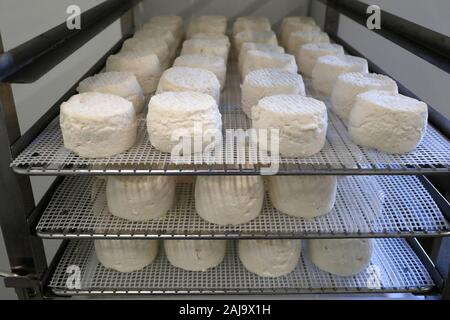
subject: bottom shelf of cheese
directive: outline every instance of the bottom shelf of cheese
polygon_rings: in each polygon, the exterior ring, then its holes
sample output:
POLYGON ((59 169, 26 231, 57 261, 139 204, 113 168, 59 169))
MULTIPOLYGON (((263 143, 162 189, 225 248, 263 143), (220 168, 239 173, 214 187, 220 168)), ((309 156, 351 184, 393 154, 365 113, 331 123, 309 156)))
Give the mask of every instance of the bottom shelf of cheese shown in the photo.
POLYGON ((218 266, 207 271, 188 271, 172 266, 166 257, 162 247, 153 263, 139 271, 124 273, 105 268, 98 260, 94 248, 94 242, 90 240, 70 240, 50 280, 49 286, 55 295, 99 295, 202 294, 296 294, 319 293, 376 293, 399 292, 426 293, 434 289, 435 284, 426 267, 410 245, 407 240, 399 238, 382 238, 374 240, 372 257, 370 263, 365 270, 356 275, 347 277, 337 276, 320 270, 309 260, 306 241, 303 241, 301 255, 297 265, 291 273, 278 277, 262 277, 248 271, 242 264, 237 253, 237 242, 233 241, 228 242, 224 260, 218 266))

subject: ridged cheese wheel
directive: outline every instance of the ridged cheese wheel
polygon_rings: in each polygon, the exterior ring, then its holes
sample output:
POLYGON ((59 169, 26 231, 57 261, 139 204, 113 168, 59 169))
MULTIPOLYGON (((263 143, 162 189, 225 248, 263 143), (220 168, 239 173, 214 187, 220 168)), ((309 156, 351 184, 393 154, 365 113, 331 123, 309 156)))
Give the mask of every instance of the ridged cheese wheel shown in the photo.
POLYGON ((199 176, 196 181, 195 190, 195 206, 198 214, 204 219, 209 222, 221 225, 226 225, 230 224, 234 225, 246 223, 256 218, 261 212, 264 196, 264 188, 263 181, 261 176, 199 176))
MULTIPOLYGON (((274 95, 259 100, 258 104, 252 108, 252 119, 253 127, 257 129, 279 129, 279 152, 282 156, 293 157, 306 157, 319 152, 324 147, 327 128, 327 112, 325 104, 322 101, 299 95, 274 95)), ((261 141, 258 141, 260 149, 275 152, 272 148, 272 144, 269 140, 266 145, 261 144, 261 141)))
POLYGON ((189 91, 187 92, 167 92, 155 95, 150 99, 147 118, 147 128, 151 144, 157 149, 164 152, 172 152, 174 147, 178 145, 178 141, 172 141, 172 135, 178 133, 183 137, 188 134, 192 138, 194 135, 194 127, 201 125, 203 135, 203 148, 212 143, 208 138, 208 134, 217 134, 219 139, 221 139, 221 127, 222 129, 221 115, 218 109, 217 104, 211 96, 206 94, 189 91))
POLYGON ((129 72, 103 72, 87 78, 80 82, 77 88, 78 93, 91 92, 109 93, 120 96, 126 99, 132 103, 136 113, 140 113, 143 109, 144 105, 144 98, 143 91, 134 75, 129 72))
POLYGON ((191 34, 189 39, 196 39, 211 40, 215 42, 219 43, 228 47, 229 49, 230 45, 230 41, 227 35, 222 34, 206 33, 193 33, 195 34, 191 34))
POLYGON ((229 46, 225 44, 220 40, 196 39, 190 39, 192 40, 187 40, 183 42, 181 53, 180 55, 193 54, 207 54, 222 57, 225 62, 226 62, 228 58, 229 46))
POLYGON ((239 72, 242 72, 242 69, 243 61, 245 61, 248 51, 253 50, 255 50, 267 52, 273 52, 284 53, 284 48, 280 46, 276 45, 269 44, 265 44, 250 42, 244 42, 241 47, 238 58, 238 64, 239 72))
POLYGON ((366 59, 354 56, 346 55, 330 55, 328 56, 323 56, 318 59, 312 71, 312 80, 313 88, 319 93, 330 96, 337 79, 340 74, 351 72, 361 72, 368 73, 368 64, 366 59))
POLYGON ((308 240, 308 251, 310 260, 320 269, 326 272, 341 276, 352 276, 361 272, 369 265, 373 250, 373 239, 317 239, 313 240, 308 240))
POLYGON ((163 40, 167 44, 169 51, 169 59, 173 58, 176 52, 177 46, 180 39, 175 38, 175 35, 170 31, 166 29, 162 28, 153 27, 151 28, 143 29, 139 30, 134 34, 134 38, 139 39, 150 39, 155 38, 163 40))
POLYGON ((317 31, 302 31, 298 32, 292 32, 288 39, 287 52, 291 54, 296 55, 299 51, 302 45, 310 43, 329 43, 330 41, 328 34, 323 32, 317 31))
POLYGON ((268 18, 264 17, 250 16, 246 17, 241 17, 237 18, 233 25, 233 35, 235 35, 240 32, 243 31, 271 31, 271 24, 268 18))
POLYGON ((332 107, 335 113, 342 119, 347 122, 351 110, 356 100, 356 96, 360 93, 371 90, 380 90, 398 93, 398 88, 396 82, 387 76, 371 73, 350 72, 342 74, 339 76, 333 89, 331 97, 332 107))
POLYGON ((420 143, 426 131, 427 126, 428 112, 426 103, 412 98, 388 91, 371 90, 357 95, 355 103, 350 113, 348 125, 348 130, 350 137, 356 144, 367 147, 376 149, 383 152, 395 154, 401 154, 409 152, 415 149, 420 143))
POLYGON ((280 94, 296 94, 305 95, 305 88, 302 77, 298 74, 295 74, 290 72, 271 68, 273 69, 257 69, 247 74, 241 86, 241 107, 248 117, 251 117, 251 110, 253 106, 257 105, 258 101, 265 97, 280 94))
POLYGON ((109 210, 113 215, 127 220, 136 221, 144 221, 161 217, 167 213, 173 206, 175 197, 175 181, 174 177, 166 176, 110 176, 107 181, 106 192, 107 203, 109 210))
POLYGON ((266 68, 276 68, 293 73, 297 74, 297 67, 294 56, 289 54, 273 52, 267 52, 255 50, 249 50, 243 62, 242 69, 242 78, 245 79, 246 75, 252 71, 259 69, 266 68))
POLYGON ((282 45, 286 48, 288 45, 288 41, 291 34, 291 33, 296 32, 302 32, 311 31, 320 32, 320 27, 319 27, 315 25, 297 21, 288 21, 283 24, 282 23, 281 32, 281 41, 282 45))
POLYGON ((261 240, 239 240, 238 245, 238 251, 240 260, 246 269, 251 272, 263 277, 277 277, 289 274, 291 272, 296 268, 301 254, 301 240, 280 239, 270 240, 263 239, 261 240))
POLYGON ((153 262, 158 254, 158 240, 115 240, 109 239, 107 240, 94 240, 95 251, 98 259, 103 266, 108 269, 112 269, 117 271, 126 273, 141 270, 153 262))
POLYGON ((157 90, 157 94, 169 91, 179 92, 184 91, 190 91, 204 93, 209 95, 214 98, 217 103, 219 103, 220 97, 220 83, 215 74, 208 70, 204 69, 175 66, 165 71, 161 77, 157 90))
POLYGON ((324 215, 331 211, 335 203, 337 188, 337 178, 334 176, 270 176, 268 179, 268 187, 270 199, 273 206, 280 211, 291 216, 307 218, 307 219, 324 215))
POLYGON ((238 53, 239 52, 243 43, 248 42, 268 44, 275 45, 279 45, 277 40, 276 35, 273 31, 256 31, 249 30, 245 31, 241 31, 234 36, 234 43, 238 53))
POLYGON ((107 59, 106 64, 106 71, 124 71, 133 73, 136 77, 143 90, 144 94, 149 94, 155 91, 162 72, 162 66, 156 54, 147 53, 142 51, 122 51, 114 55, 110 55, 107 59))
POLYGON ((340 45, 328 43, 307 43, 309 44, 302 45, 296 55, 296 61, 299 68, 299 72, 306 76, 311 77, 313 69, 317 61, 321 56, 332 55, 344 55, 344 48, 340 45))
POLYGON ((164 247, 167 258, 172 265, 185 270, 194 271, 206 271, 219 265, 224 260, 226 249, 226 240, 164 240, 164 247))
POLYGON ((123 44, 122 49, 124 51, 142 51, 146 53, 152 54, 152 53, 157 55, 159 60, 161 64, 161 69, 166 69, 168 65, 169 61, 169 49, 165 41, 161 39, 157 38, 142 39, 140 38, 131 38, 126 40, 123 44))
POLYGON ((198 17, 193 17, 188 25, 186 33, 188 39, 193 33, 208 33, 225 34, 227 26, 227 20, 225 16, 196 16, 198 17))
POLYGON ((226 70, 226 65, 224 61, 221 57, 217 56, 201 54, 191 54, 189 55, 183 55, 176 58, 173 65, 176 67, 185 67, 198 68, 208 70, 215 74, 215 75, 219 81, 222 90, 225 84, 226 70))
POLYGON ((62 103, 60 110, 60 125, 65 147, 82 157, 90 158, 103 157, 107 157, 124 152, 133 146, 135 142, 137 131, 137 123, 135 111, 131 102, 119 96, 108 94, 93 92, 87 92, 72 96, 68 101, 62 103))

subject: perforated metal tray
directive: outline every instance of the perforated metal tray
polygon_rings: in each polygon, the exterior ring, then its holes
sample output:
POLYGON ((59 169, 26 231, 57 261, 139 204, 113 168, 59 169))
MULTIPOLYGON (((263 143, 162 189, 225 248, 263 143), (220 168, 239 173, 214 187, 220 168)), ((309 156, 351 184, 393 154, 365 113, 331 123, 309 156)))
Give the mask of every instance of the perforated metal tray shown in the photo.
MULTIPOLYGON (((216 164, 206 165, 204 160, 193 158, 187 165, 175 164, 169 153, 162 153, 151 146, 146 129, 145 113, 140 117, 137 141, 129 151, 112 157, 95 159, 81 158, 64 148, 58 117, 12 162, 12 167, 17 173, 32 175, 59 175, 82 174, 100 175, 105 174, 172 174, 177 175, 188 174, 259 174, 263 162, 267 161, 267 157, 256 155, 256 161, 250 161, 254 157, 251 149, 247 148, 243 157, 247 161, 243 164, 216 164)), ((329 110, 329 120, 326 143, 322 151, 315 155, 305 158, 289 158, 283 157, 273 162, 279 164, 279 174, 406 174, 429 173, 450 173, 450 142, 430 125, 422 142, 416 150, 404 155, 389 155, 355 145, 350 139, 344 124, 333 112, 329 110)), ((223 129, 250 128, 252 124, 240 108, 240 82, 235 63, 229 63, 227 83, 221 98, 220 109, 222 113, 223 129)), ((236 150, 224 145, 223 156, 236 160, 236 150)), ((329 105, 329 101, 315 94, 310 85, 310 80, 305 79, 307 94, 323 100, 329 105)))
POLYGON ((224 261, 217 267, 204 272, 195 272, 187 271, 171 266, 161 249, 157 258, 152 264, 139 271, 128 273, 122 273, 105 268, 98 262, 92 241, 71 240, 51 279, 49 286, 56 295, 111 294, 266 294, 307 293, 356 293, 407 292, 424 293, 434 288, 434 283, 425 267, 406 241, 402 239, 376 239, 371 263, 366 270, 357 275, 349 277, 336 276, 319 270, 308 259, 307 247, 303 246, 301 258, 295 270, 288 275, 274 278, 260 277, 246 270, 240 262, 233 242, 229 243, 224 261), (74 289, 74 276, 78 274, 75 270, 79 270, 80 280, 78 289, 74 289))
POLYGON ((308 220, 289 216, 276 210, 271 204, 267 194, 261 215, 250 223, 234 226, 220 226, 205 221, 196 213, 192 183, 178 183, 177 188, 177 203, 164 218, 142 222, 132 222, 113 216, 108 210, 105 193, 105 180, 93 177, 67 177, 59 186, 41 218, 36 229, 39 236, 46 238, 160 238, 181 237, 193 238, 276 237, 292 238, 325 237, 392 237, 418 235, 423 236, 435 236, 449 233, 450 227, 432 198, 415 176, 351 176, 339 178, 337 198, 333 210, 327 215, 308 220))

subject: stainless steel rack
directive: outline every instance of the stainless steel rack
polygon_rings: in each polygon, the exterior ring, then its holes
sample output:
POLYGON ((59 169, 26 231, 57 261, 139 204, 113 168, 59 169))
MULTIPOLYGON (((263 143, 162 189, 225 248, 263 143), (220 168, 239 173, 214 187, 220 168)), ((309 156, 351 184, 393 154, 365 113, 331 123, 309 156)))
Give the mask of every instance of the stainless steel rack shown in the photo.
POLYGON ((192 272, 173 267, 166 259, 162 247, 156 260, 150 265, 139 271, 128 273, 122 273, 105 268, 98 262, 92 241, 82 240, 71 240, 49 283, 51 290, 58 295, 93 295, 128 294, 267 294, 308 293, 371 293, 402 292, 425 293, 434 289, 435 283, 425 267, 405 240, 401 239, 376 239, 371 263, 366 270, 357 275, 349 277, 336 276, 320 270, 309 261, 306 246, 303 246, 301 258, 295 270, 288 275, 274 278, 261 277, 247 271, 240 263, 234 243, 229 243, 224 261, 220 265, 205 272, 192 272), (77 266, 81 272, 80 287, 76 289, 68 289, 68 282, 70 275, 67 271, 69 266, 77 266))
POLYGON ((278 211, 271 204, 267 193, 261 215, 254 220, 245 224, 233 226, 221 226, 206 222, 196 213, 193 186, 189 183, 180 183, 177 187, 177 202, 171 211, 163 218, 141 222, 133 222, 113 216, 108 210, 105 192, 105 180, 93 177, 68 177, 58 187, 38 223, 36 229, 37 234, 44 238, 101 238, 105 239, 146 238, 188 238, 192 239, 207 238, 308 238, 376 237, 435 236, 450 234, 450 226, 433 199, 417 177, 411 176, 350 176, 339 178, 336 203, 332 211, 324 216, 308 220, 289 216, 278 211))

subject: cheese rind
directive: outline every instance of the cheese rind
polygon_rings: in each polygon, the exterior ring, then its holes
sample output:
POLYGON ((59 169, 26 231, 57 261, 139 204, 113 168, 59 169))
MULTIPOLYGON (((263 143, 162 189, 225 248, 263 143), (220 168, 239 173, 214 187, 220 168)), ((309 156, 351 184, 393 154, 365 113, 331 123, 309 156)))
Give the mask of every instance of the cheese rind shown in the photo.
POLYGON ((144 105, 144 98, 143 91, 134 75, 129 72, 103 72, 87 78, 80 82, 77 88, 78 93, 91 92, 109 93, 120 96, 126 99, 132 103, 135 110, 136 114, 140 113, 143 109, 144 105))
POLYGON ((309 31, 320 32, 320 27, 319 27, 314 24, 306 23, 299 21, 287 21, 284 23, 282 23, 281 28, 281 42, 284 47, 287 48, 290 35, 294 32, 304 32, 309 31))
POLYGON ((423 102, 412 98, 388 91, 371 90, 357 95, 355 103, 350 113, 348 124, 348 130, 350 137, 356 144, 367 147, 376 149, 383 152, 394 154, 401 154, 409 152, 415 149, 420 143, 426 131, 428 115, 427 105, 423 102))
POLYGON ((289 37, 288 41, 287 52, 291 54, 296 55, 299 51, 301 46, 308 43, 328 43, 330 42, 328 34, 323 32, 317 31, 301 31, 299 32, 292 32, 289 37))
POLYGON ((195 190, 195 206, 198 214, 204 219, 209 222, 221 225, 236 225, 246 223, 256 218, 261 212, 264 196, 264 187, 262 177, 258 176, 199 176, 196 181, 195 190))
POLYGON ((206 54, 210 55, 219 56, 226 62, 228 60, 229 46, 225 44, 221 40, 199 39, 191 39, 183 42, 181 53, 180 55, 193 54, 206 54))
POLYGON ((172 265, 179 268, 190 271, 206 271, 219 265, 224 260, 226 249, 226 240, 164 240, 164 247, 167 258, 172 265))
POLYGON ((272 31, 259 31, 245 30, 247 31, 242 31, 238 33, 234 36, 234 43, 238 53, 240 51, 241 47, 244 42, 262 43, 265 44, 278 45, 276 34, 272 31))
MULTIPOLYGON (((299 95, 276 95, 265 97, 260 100, 257 105, 252 108, 252 118, 253 128, 258 129, 279 129, 279 152, 282 156, 293 157, 306 157, 319 152, 324 147, 327 128, 327 112, 325 104, 321 101, 316 99, 299 95)), ((273 142, 270 140, 265 143, 258 139, 259 149, 271 151, 273 142)))
POLYGON ((313 69, 317 61, 321 56, 332 55, 344 55, 344 48, 340 45, 328 43, 309 43, 301 46, 296 56, 296 61, 298 65, 298 71, 306 76, 311 77, 313 69))
POLYGON ((323 56, 318 59, 312 71, 312 80, 313 88, 319 93, 330 96, 337 79, 340 74, 351 72, 359 72, 368 73, 368 65, 367 60, 359 57, 347 55, 329 55, 327 56, 323 56))
POLYGON ((271 25, 269 19, 265 17, 249 16, 245 17, 241 17, 237 18, 233 25, 233 35, 235 35, 242 31, 271 31, 271 25))
POLYGON ((181 39, 175 37, 174 33, 164 28, 153 27, 139 30, 135 33, 133 38, 140 39, 150 39, 154 38, 161 39, 167 44, 169 51, 169 61, 175 56, 178 45, 181 39))
POLYGON ((352 276, 361 272, 369 265, 373 250, 373 239, 316 239, 314 240, 308 240, 308 251, 310 260, 321 270, 340 276, 352 276))
POLYGON ((337 178, 334 176, 270 176, 268 179, 268 187, 270 199, 273 206, 278 210, 284 213, 295 217, 310 218, 321 216, 330 212, 334 205, 336 197, 337 187, 337 178))
POLYGON ((215 75, 219 81, 221 89, 223 89, 225 84, 226 70, 226 65, 224 61, 221 57, 217 56, 201 54, 191 54, 189 55, 183 55, 176 58, 173 65, 176 67, 180 66, 183 67, 198 68, 208 70, 215 74, 215 75))
POLYGON ((119 96, 109 94, 93 92, 85 92, 73 96, 67 101, 62 103, 60 113, 60 125, 63 137, 65 147, 82 157, 91 158, 109 157, 128 150, 135 142, 137 130, 137 123, 135 111, 131 102, 119 96))
POLYGON ((175 181, 174 177, 166 176, 132 176, 128 177, 116 176, 110 176, 107 181, 106 190, 106 195, 109 211, 115 216, 132 221, 144 221, 161 217, 165 215, 173 206, 175 197, 175 181))
POLYGON ((301 254, 301 240, 289 240, 285 239, 281 240, 265 240, 239 240, 238 245, 239 258, 246 269, 251 272, 263 277, 277 277, 289 274, 291 272, 296 268, 301 254))
POLYGON ((157 38, 142 39, 138 38, 130 38, 125 41, 122 46, 122 51, 142 51, 151 54, 156 54, 161 64, 161 69, 166 69, 169 63, 169 49, 165 41, 161 39, 157 38))
POLYGON ((207 33, 193 33, 195 34, 191 34, 189 39, 197 39, 208 40, 219 43, 229 48, 230 46, 230 41, 227 35, 223 34, 207 33))
POLYGON ((299 74, 295 74, 290 72, 271 68, 273 69, 257 69, 247 74, 241 87, 241 107, 248 117, 251 117, 251 108, 257 104, 259 100, 267 96, 282 94, 296 94, 305 95, 305 88, 302 77, 299 74))
POLYGON ((158 253, 158 240, 114 240, 110 239, 108 240, 95 240, 94 242, 95 250, 97 258, 104 267, 108 269, 112 269, 124 273, 136 271, 143 269, 154 261, 158 253))
POLYGON ((371 73, 351 72, 353 73, 344 73, 339 76, 333 89, 331 97, 332 107, 335 113, 343 120, 347 122, 350 113, 355 103, 356 97, 359 94, 371 90, 380 90, 398 93, 398 88, 396 82, 387 76, 371 73))
POLYGON ((273 52, 267 52, 255 50, 249 50, 242 65, 242 78, 244 79, 249 72, 259 69, 266 68, 275 68, 290 72, 296 74, 297 72, 297 66, 295 61, 295 57, 289 54, 273 52))
POLYGON ((267 52, 273 52, 284 53, 284 48, 280 46, 276 45, 269 44, 265 44, 250 42, 244 42, 241 47, 241 49, 238 56, 238 66, 239 72, 242 72, 243 62, 245 61, 248 51, 253 50, 255 50, 267 52))
POLYGON ((195 33, 204 33, 221 34, 225 34, 227 26, 227 20, 225 16, 214 16, 201 16, 193 17, 189 23, 187 28, 186 35, 189 39, 191 35, 195 33))

